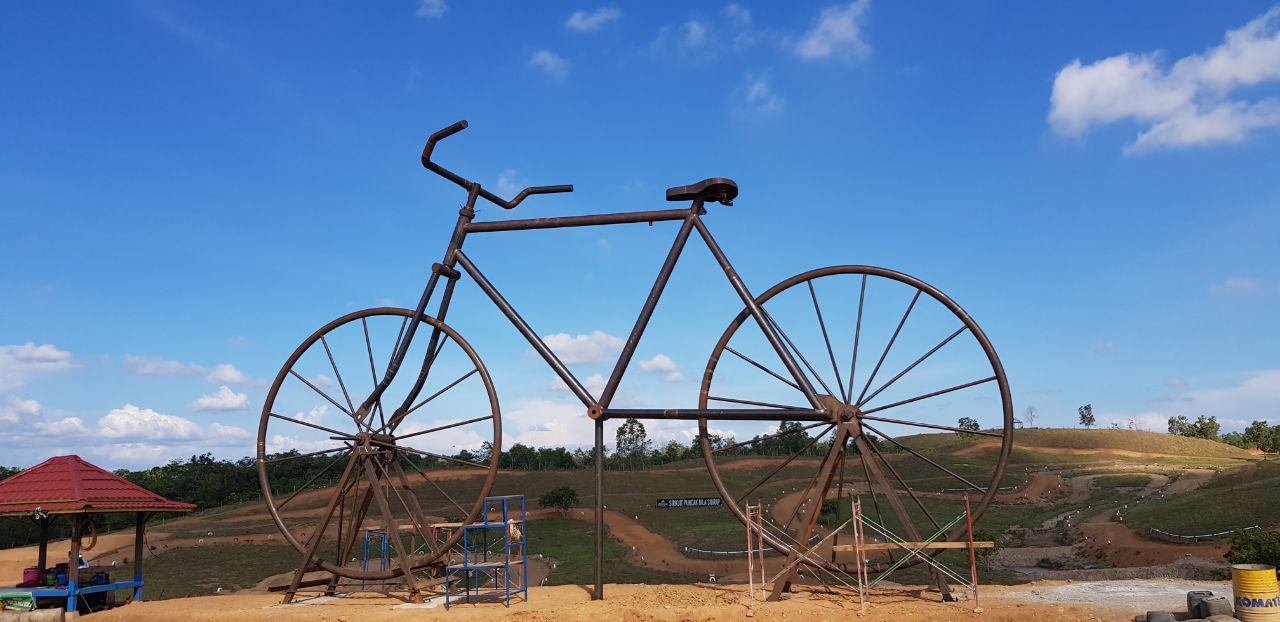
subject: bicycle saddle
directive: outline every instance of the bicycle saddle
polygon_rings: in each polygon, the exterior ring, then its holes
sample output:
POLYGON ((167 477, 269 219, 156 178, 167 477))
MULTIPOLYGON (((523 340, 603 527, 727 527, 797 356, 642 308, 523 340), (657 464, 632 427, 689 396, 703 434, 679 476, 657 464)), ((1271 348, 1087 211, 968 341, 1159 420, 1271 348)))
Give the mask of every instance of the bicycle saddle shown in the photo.
POLYGON ((669 188, 666 192, 666 201, 704 200, 718 202, 724 205, 732 205, 732 201, 738 194, 738 188, 735 182, 727 178, 709 178, 694 184, 669 188))

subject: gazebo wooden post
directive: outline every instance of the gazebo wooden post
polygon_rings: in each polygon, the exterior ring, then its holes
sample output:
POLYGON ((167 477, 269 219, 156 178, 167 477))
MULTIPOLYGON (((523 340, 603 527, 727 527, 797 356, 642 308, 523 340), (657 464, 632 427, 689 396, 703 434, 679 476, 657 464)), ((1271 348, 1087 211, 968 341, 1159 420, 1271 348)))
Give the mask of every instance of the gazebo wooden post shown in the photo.
POLYGON ((149 514, 145 512, 136 512, 135 538, 134 555, 134 571, 133 580, 135 584, 133 599, 136 602, 141 601, 143 597, 143 570, 145 524, 149 517, 149 514))
POLYGON ((38 567, 43 571, 47 566, 47 557, 49 533, 51 518, 45 517, 36 520, 40 530, 40 540, 38 552, 38 567))
POLYGON ((71 525, 71 545, 67 575, 67 599, 66 612, 71 613, 77 611, 79 568, 80 570, 79 560, 81 549, 81 529, 83 514, 76 513, 68 515, 71 525))

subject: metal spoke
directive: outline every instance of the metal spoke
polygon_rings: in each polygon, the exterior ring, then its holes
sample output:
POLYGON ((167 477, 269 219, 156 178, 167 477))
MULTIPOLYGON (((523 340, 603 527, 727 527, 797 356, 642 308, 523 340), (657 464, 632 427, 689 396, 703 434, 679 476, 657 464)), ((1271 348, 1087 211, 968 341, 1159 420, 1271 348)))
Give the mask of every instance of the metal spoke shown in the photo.
MULTIPOLYGON (((865 480, 867 484, 867 489, 872 501, 874 510, 875 510, 878 523, 884 524, 883 516, 880 507, 876 498, 876 491, 871 479, 871 473, 867 463, 865 453, 858 449, 859 458, 862 465, 865 480)), ((894 558, 894 552, 891 550, 887 552, 891 562, 897 561, 894 558)))
POLYGON ((350 448, 350 445, 344 445, 344 446, 301 454, 297 454, 289 455, 277 458, 264 459, 264 463, 271 464, 291 460, 309 457, 345 450, 350 448))
POLYGON ((405 446, 401 446, 370 439, 375 444, 396 448, 396 450, 404 451, 438 459, 456 463, 481 469, 489 469, 489 466, 469 461, 437 454, 405 446))
POLYGON ((867 280, 867 275, 863 273, 859 299, 857 318, 855 326, 855 337, 848 381, 849 394, 845 395, 844 399, 846 403, 851 399, 853 390, 859 346, 861 324, 863 313, 867 280))
POLYGON ((339 437, 354 438, 352 435, 331 428, 274 413, 268 413, 269 416, 294 423, 300 425, 327 432, 339 437))
POLYGON ((776 468, 737 499, 735 503, 740 504, 747 497, 793 461, 793 460, 806 452, 824 436, 836 427, 834 424, 829 424, 829 427, 820 434, 812 439, 802 448, 796 453, 792 455, 776 468))
POLYGON ((724 349, 777 379, 798 390, 802 389, 791 380, 785 378, 777 373, 726 345, 724 349))
POLYGON ((397 420, 401 420, 437 397, 441 395, 479 371, 477 367, 473 369, 447 385, 432 395, 424 399, 416 405, 397 417, 393 417, 393 421, 397 420))
POLYGON ((340 410, 355 420, 355 417, 353 413, 345 408, 339 403, 323 391, 307 380, 291 368, 288 372, 305 384, 314 391, 323 397, 340 410))
MULTIPOLYGON (((361 320, 368 357, 373 386, 375 391, 378 385, 376 369, 366 318, 362 316, 361 320)), ((374 407, 377 410, 381 426, 385 427, 385 419, 382 408, 380 395, 378 400, 374 407)))
POLYGON ((951 476, 952 477, 977 491, 985 494, 987 490, 974 484, 967 479, 924 455, 902 444, 892 437, 875 428, 864 422, 863 426, 889 441, 898 447, 908 452, 951 476))
POLYGON ((824 389, 828 395, 834 395, 834 393, 814 368, 790 339, 788 335, 783 331, 778 323, 761 304, 761 310, 772 327, 783 339, 790 348, 800 359, 809 371, 824 389))
POLYGON ((907 404, 945 394, 996 380, 997 376, 994 375, 986 378, 958 385, 945 389, 922 395, 890 404, 862 411, 863 416, 873 413, 886 410, 907 404))
MULTIPOLYGON (((849 439, 847 436, 841 448, 840 461, 840 473, 837 487, 836 506, 837 514, 835 518, 835 524, 840 524, 840 520, 844 485, 846 472, 845 468, 846 464, 847 448, 849 439)), ((838 545, 838 533, 833 540, 833 546, 838 545)), ((833 547, 831 560, 834 564, 835 558, 835 551, 833 547)))
POLYGON ((319 479, 323 474, 327 472, 345 456, 340 454, 333 459, 325 468, 318 472, 298 488, 288 497, 281 503, 277 506, 277 510, 281 510, 296 497, 319 479))
POLYGON ((898 324, 887 345, 866 383, 859 396, 857 402, 861 404, 870 386, 890 351, 895 341, 913 309, 921 294, 922 290, 917 289, 901 320, 898 324))
MULTIPOLYGON (((808 500, 806 498, 806 502, 798 503, 783 527, 784 532, 790 529, 791 525, 804 507, 808 500)), ((818 478, 821 473, 821 469, 815 471, 811 477, 809 482, 803 489, 805 494, 818 483, 818 478)), ((814 512, 820 512, 821 502, 826 498, 817 500, 818 507, 814 512)))
MULTIPOLYGON (((374 460, 375 467, 381 468, 384 480, 388 482, 388 486, 395 494, 414 526, 415 530, 418 534, 426 543, 431 541, 422 530, 421 525, 424 519, 420 511, 416 513, 411 509, 395 483, 385 465, 381 464, 379 460, 374 460)), ((407 488, 407 483, 402 478, 402 482, 407 488)), ((413 495, 412 490, 405 490, 411 495, 413 495)))
POLYGON ((440 426, 396 437, 396 441, 402 441, 409 438, 461 426, 494 418, 492 414, 487 416, 479 417, 467 420, 440 426))
POLYGON ((934 526, 936 530, 941 528, 941 526, 932 514, 917 496, 904 479, 887 459, 873 443, 868 443, 873 453, 877 456, 934 526))
POLYGON ((796 406, 784 405, 772 403, 723 397, 711 396, 706 397, 708 400, 749 405, 786 410, 805 410, 804 408, 796 406))
POLYGON ((967 330, 968 326, 962 326, 941 342, 905 368, 878 389, 857 404, 858 408, 859 407, 869 402, 899 379, 948 343, 961 333, 967 330))
POLYGON ((823 425, 830 425, 826 420, 820 422, 782 432, 755 438, 725 447, 712 450, 713 454, 723 452, 770 439, 788 435, 823 425))
POLYGON ((833 369, 833 373, 836 379, 841 396, 845 396, 846 393, 842 378, 837 366, 833 350, 816 295, 816 291, 813 285, 813 279, 806 281, 825 343, 833 369))
POLYGON ((995 432, 990 432, 982 430, 970 430, 948 426, 928 423, 894 419, 872 416, 868 416, 864 414, 860 419, 903 425, 948 431, 964 434, 984 435, 999 438, 1003 438, 1004 434, 995 432))
POLYGON ((354 412, 356 410, 351 400, 341 375, 337 368, 336 363, 324 335, 321 335, 320 339, 337 380, 343 393, 345 400, 348 405, 350 411, 354 412))
POLYGON ((468 516, 468 512, 464 509, 442 488, 438 485, 419 467, 411 460, 406 459, 406 462, 416 471, 430 484, 438 491, 455 507, 459 510, 464 518, 468 516))

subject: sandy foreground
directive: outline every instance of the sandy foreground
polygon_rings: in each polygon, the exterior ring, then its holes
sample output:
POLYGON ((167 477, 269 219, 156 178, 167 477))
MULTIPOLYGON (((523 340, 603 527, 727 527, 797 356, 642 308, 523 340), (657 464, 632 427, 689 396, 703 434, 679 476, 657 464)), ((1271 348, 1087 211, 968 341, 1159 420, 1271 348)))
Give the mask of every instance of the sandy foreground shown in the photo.
POLYGON ((578 586, 532 587, 529 602, 516 602, 508 609, 499 604, 457 605, 446 611, 441 600, 412 606, 388 597, 369 595, 335 598, 310 598, 291 605, 279 605, 280 595, 247 592, 225 595, 138 603, 90 616, 91 620, 167 621, 172 620, 213 621, 389 621, 434 619, 464 621, 504 619, 556 622, 627 620, 659 621, 788 620, 807 622, 855 619, 874 621, 973 621, 1095 622, 1126 621, 1148 610, 1172 610, 1184 607, 1186 589, 1210 589, 1223 594, 1224 584, 1158 580, 1095 582, 1043 582, 1013 587, 995 586, 982 590, 978 613, 972 601, 941 603, 936 593, 922 593, 920 588, 879 588, 870 596, 867 616, 861 618, 856 596, 800 591, 779 602, 758 603, 754 616, 749 618, 745 585, 607 585, 605 601, 592 601, 586 588, 578 586))

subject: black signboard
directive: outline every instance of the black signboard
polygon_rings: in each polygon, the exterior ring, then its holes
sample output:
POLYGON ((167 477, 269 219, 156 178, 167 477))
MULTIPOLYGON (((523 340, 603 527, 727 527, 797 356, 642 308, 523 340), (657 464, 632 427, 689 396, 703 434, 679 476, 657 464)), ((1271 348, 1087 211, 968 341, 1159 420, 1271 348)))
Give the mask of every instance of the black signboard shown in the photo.
POLYGON ((662 508, 695 507, 716 507, 722 505, 722 500, 719 496, 709 498, 690 498, 658 499, 656 502, 656 508, 662 508))

